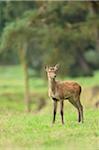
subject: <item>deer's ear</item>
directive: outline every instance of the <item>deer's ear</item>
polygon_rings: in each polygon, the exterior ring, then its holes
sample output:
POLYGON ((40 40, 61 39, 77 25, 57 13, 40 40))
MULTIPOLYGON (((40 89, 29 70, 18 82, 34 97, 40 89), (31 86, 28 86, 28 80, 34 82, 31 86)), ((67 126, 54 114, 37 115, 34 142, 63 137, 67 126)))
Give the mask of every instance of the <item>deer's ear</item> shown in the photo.
POLYGON ((56 64, 55 66, 55 70, 58 70, 59 68, 59 64, 56 64))
POLYGON ((45 66, 45 70, 48 71, 48 66, 45 66))

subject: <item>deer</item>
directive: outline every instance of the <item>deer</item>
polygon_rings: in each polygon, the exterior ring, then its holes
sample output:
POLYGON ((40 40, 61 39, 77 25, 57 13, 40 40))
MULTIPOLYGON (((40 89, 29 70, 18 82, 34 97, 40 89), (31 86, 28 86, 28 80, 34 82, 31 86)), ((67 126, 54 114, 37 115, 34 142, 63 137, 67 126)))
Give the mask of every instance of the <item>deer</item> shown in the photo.
POLYGON ((80 101, 81 87, 77 82, 73 81, 57 81, 56 79, 57 73, 59 69, 59 64, 54 65, 56 66, 50 66, 52 67, 46 66, 45 65, 46 74, 47 72, 48 82, 48 94, 51 99, 52 99, 53 103, 53 117, 52 124, 56 123, 55 122, 55 120, 57 109, 57 103, 60 102, 60 109, 61 121, 63 125, 64 123, 64 100, 68 100, 78 111, 78 122, 82 122, 83 124, 83 107, 80 101))

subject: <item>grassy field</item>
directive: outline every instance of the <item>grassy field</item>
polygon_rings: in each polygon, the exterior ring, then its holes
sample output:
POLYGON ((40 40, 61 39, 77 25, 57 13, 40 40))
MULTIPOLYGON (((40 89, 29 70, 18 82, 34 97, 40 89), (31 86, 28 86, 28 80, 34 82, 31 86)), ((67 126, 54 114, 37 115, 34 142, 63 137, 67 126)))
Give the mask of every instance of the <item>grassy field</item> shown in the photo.
MULTIPOLYGON (((96 109, 87 104, 91 101, 87 103, 84 101, 84 97, 82 95, 82 102, 84 106, 84 116, 85 120, 83 124, 79 123, 77 123, 77 113, 75 109, 70 104, 66 103, 65 104, 65 125, 61 125, 60 117, 59 113, 59 109, 58 107, 58 112, 56 120, 56 122, 53 126, 51 123, 52 119, 52 102, 51 100, 47 98, 47 103, 46 107, 39 112, 37 113, 33 113, 33 110, 31 113, 27 114, 24 110, 23 96, 24 86, 24 82, 23 73, 20 67, 1 67, 0 70, 0 150, 19 150, 23 149, 30 150, 56 150, 60 149, 65 150, 81 150, 85 149, 92 150, 99 150, 99 109, 96 109)), ((30 86, 31 92, 33 91, 44 94, 47 92, 47 83, 41 79, 35 78, 31 79, 30 80, 30 86)), ((94 77, 80 78, 78 78, 72 79, 78 81, 83 87, 84 88, 89 88, 99 83, 99 72, 96 72, 94 77)), ((89 98, 87 97, 87 93, 85 93, 85 97, 89 98)), ((32 109, 35 108, 34 104, 32 108, 32 109)), ((69 80, 71 79, 69 78, 65 78, 69 80)))

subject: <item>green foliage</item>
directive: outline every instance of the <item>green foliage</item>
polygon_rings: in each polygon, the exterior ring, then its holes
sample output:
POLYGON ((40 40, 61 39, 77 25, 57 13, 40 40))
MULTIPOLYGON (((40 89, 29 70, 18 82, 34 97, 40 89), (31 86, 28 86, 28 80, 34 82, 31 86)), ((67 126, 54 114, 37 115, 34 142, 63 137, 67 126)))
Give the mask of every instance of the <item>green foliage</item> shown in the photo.
POLYGON ((20 19, 20 15, 21 17, 24 13, 25 12, 29 10, 31 10, 35 7, 35 3, 34 1, 30 2, 24 1, 26 2, 22 1, 18 2, 20 1, 8 1, 10 2, 6 1, 0 1, 0 31, 1 33, 3 29, 6 25, 14 20, 18 19, 19 17, 20 19))
MULTIPOLYGON (((96 26, 99 22, 97 15, 94 12, 92 16, 90 1, 89 3, 81 2, 64 2, 66 1, 58 2, 53 2, 47 1, 49 2, 26 2, 22 6, 23 2, 8 2, 8 4, 3 5, 3 1, 1 6, 4 10, 8 11, 7 9, 8 5, 10 8, 8 13, 9 17, 8 17, 10 21, 5 21, 10 23, 5 25, 2 31, 1 44, 1 50, 3 51, 1 57, 4 53, 3 49, 7 50, 7 49, 11 50, 11 55, 16 57, 16 53, 13 53, 13 50, 17 50, 24 49, 25 58, 27 63, 30 68, 34 68, 40 75, 42 73, 42 69, 45 64, 55 64, 58 62, 63 66, 61 72, 62 76, 66 74, 73 75, 73 72, 75 72, 75 75, 91 75, 94 68, 94 60, 90 66, 86 52, 90 50, 91 46, 95 52, 97 45, 96 40, 98 36, 96 38, 96 26), (20 13, 17 13, 15 8, 16 3, 20 13), (72 66, 76 66, 75 71, 71 71, 72 66), (10 15, 10 10, 15 17, 16 15, 15 19, 10 15), (83 73, 79 74, 81 68, 82 72, 83 73), (95 21, 96 25, 93 25, 95 21), (65 67, 67 71, 65 71, 65 67)), ((98 68, 98 62, 96 68, 98 68)), ((2 22, 4 22, 3 20, 2 18, 2 22)))
POLYGON ((85 53, 85 57, 88 62, 89 63, 94 67, 95 67, 96 69, 99 64, 98 59, 98 55, 96 51, 91 50, 85 53))

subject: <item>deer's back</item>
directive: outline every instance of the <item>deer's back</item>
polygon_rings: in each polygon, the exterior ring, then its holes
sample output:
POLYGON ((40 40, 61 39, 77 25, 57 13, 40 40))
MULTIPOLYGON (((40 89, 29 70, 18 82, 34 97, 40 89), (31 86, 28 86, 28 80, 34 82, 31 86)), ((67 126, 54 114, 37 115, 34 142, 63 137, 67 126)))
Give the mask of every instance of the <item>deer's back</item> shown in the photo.
POLYGON ((70 97, 75 96, 78 95, 76 96, 80 95, 81 91, 81 87, 78 83, 70 81, 66 81, 62 82, 57 81, 56 84, 56 93, 58 93, 60 97, 61 98, 68 99, 70 97))

